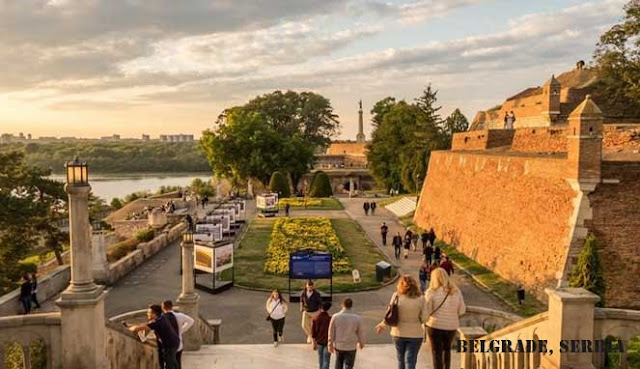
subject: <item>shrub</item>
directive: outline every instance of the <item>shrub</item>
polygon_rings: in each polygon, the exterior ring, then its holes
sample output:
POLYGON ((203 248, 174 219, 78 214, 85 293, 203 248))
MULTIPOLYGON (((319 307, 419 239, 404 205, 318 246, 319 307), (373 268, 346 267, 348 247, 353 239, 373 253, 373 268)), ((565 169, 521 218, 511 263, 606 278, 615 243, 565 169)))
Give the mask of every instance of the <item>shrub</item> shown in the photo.
POLYGON ((155 234, 153 229, 149 228, 138 232, 136 235, 136 239, 140 242, 147 242, 151 241, 154 237, 155 234))
POLYGON ((131 238, 116 244, 110 247, 107 254, 107 260, 111 263, 117 261, 122 258, 126 256, 130 252, 134 251, 139 242, 136 238, 131 238))
POLYGON ((24 261, 19 263, 19 268, 20 274, 21 276, 27 273, 32 273, 37 272, 38 267, 36 263, 32 262, 24 262, 24 261))
POLYGON ((291 192, 288 179, 286 175, 281 172, 277 171, 272 174, 269 184, 269 189, 273 192, 279 194, 279 198, 287 198, 291 196, 291 192))
POLYGON ((572 287, 581 287, 601 297, 601 299, 597 306, 604 306, 604 297, 605 287, 602 268, 597 251, 597 245, 595 236, 593 234, 589 234, 586 240, 583 248, 579 255, 578 260, 573 269, 570 283, 572 287))
POLYGON ((328 175, 322 171, 318 171, 314 177, 309 194, 310 197, 329 197, 333 195, 332 189, 328 175))
POLYGON ((122 200, 116 197, 111 200, 110 205, 113 209, 117 210, 123 207, 123 205, 122 200))

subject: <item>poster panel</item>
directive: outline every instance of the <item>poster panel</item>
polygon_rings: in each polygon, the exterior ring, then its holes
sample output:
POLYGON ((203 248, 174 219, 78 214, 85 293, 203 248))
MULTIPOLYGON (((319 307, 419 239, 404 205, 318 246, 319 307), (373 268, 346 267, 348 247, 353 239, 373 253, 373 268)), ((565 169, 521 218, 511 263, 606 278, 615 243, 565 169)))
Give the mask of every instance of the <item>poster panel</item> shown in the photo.
POLYGON ((214 237, 212 233, 196 233, 192 236, 194 237, 194 242, 209 243, 213 243, 214 241, 214 237))
POLYGON ((260 195, 256 197, 257 205, 258 209, 265 210, 276 210, 276 209, 278 202, 278 195, 276 194, 263 194, 265 195, 260 195))
POLYGON ((233 267, 233 243, 221 246, 215 248, 215 272, 217 273, 233 267))
POLYGON ((332 254, 310 254, 306 253, 296 254, 295 253, 290 255, 290 277, 297 279, 308 279, 331 278, 332 274, 332 254))
POLYGON ((195 269, 209 273, 214 273, 214 248, 196 244, 194 247, 194 251, 195 264, 194 262, 195 269))

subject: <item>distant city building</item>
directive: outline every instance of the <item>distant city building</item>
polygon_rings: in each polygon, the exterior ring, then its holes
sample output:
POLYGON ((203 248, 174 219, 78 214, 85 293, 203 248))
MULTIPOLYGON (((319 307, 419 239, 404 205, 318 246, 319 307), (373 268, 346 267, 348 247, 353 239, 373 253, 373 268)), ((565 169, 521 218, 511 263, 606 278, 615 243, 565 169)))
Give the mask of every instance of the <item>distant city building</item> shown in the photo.
POLYGON ((149 141, 150 139, 150 135, 146 134, 142 134, 141 139, 145 141, 149 141))
POLYGON ((61 137, 60 140, 63 141, 74 141, 78 139, 74 136, 67 136, 65 137, 61 137))
POLYGON ((193 142, 194 140, 194 135, 192 134, 176 134, 174 135, 160 135, 159 137, 160 141, 165 142, 193 142))
POLYGON ((102 140, 108 141, 119 140, 121 139, 121 136, 118 134, 114 134, 111 136, 106 136, 99 138, 102 140))
POLYGON ((56 141, 58 138, 54 136, 42 136, 37 139, 40 141, 56 141))
POLYGON ((8 144, 14 142, 23 142, 31 139, 31 133, 26 136, 22 132, 17 135, 17 136, 10 133, 3 133, 0 137, 0 144, 8 144))

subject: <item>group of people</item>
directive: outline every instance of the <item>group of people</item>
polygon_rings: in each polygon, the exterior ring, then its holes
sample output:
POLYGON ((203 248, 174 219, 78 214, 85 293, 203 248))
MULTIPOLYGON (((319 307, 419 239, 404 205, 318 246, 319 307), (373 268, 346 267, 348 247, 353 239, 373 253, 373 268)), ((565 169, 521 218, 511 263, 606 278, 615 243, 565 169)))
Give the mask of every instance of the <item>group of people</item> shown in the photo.
MULTIPOLYGON (((404 249, 404 258, 407 259, 410 250, 418 251, 418 240, 422 240, 422 251, 426 260, 428 260, 430 264, 433 258, 439 261, 441 253, 439 246, 435 245, 436 236, 433 228, 431 228, 429 232, 425 231, 419 236, 417 232, 413 232, 408 228, 403 238, 399 231, 394 236, 391 243, 394 248, 394 254, 396 259, 400 258, 402 250, 404 249)), ((385 222, 383 222, 380 228, 383 246, 387 247, 387 237, 389 229, 385 222)))
MULTIPOLYGON (((466 307, 460 290, 450 279, 448 270, 434 265, 430 270, 428 286, 419 287, 413 276, 407 274, 400 277, 395 292, 391 298, 384 318, 375 328, 375 332, 380 334, 388 328, 395 344, 398 364, 398 368, 415 369, 420 348, 426 337, 430 340, 434 369, 450 369, 451 359, 451 344, 459 324, 459 316, 465 313, 466 307), (395 311, 395 320, 388 318, 391 310, 395 311)), ((364 348, 366 339, 366 329, 363 318, 353 310, 354 303, 351 298, 344 298, 341 303, 341 310, 331 316, 330 311, 332 303, 323 301, 321 295, 315 288, 313 281, 309 280, 300 296, 300 310, 302 314, 302 327, 313 350, 317 351, 319 369, 329 369, 331 355, 335 356, 335 369, 352 369, 355 364, 357 350, 364 348)), ((274 346, 278 346, 283 340, 283 328, 288 309, 288 304, 279 291, 275 289, 266 301, 267 320, 271 322, 274 346)))
POLYGON ((369 210, 371 213, 371 215, 375 215, 375 212, 377 205, 375 201, 370 202, 366 201, 363 205, 363 209, 366 216, 369 215, 369 210))
POLYGON ((203 196, 199 201, 203 209, 208 205, 209 201, 209 197, 207 196, 203 196))
POLYGON ((172 199, 171 201, 169 201, 165 204, 162 206, 162 210, 167 213, 171 214, 171 213, 175 212, 176 208, 175 204, 172 199))
POLYGON ((40 305, 37 298, 37 289, 38 285, 37 274, 36 272, 23 275, 22 280, 20 291, 20 295, 19 299, 24 315, 31 314, 34 304, 36 309, 40 309, 40 305))
POLYGON ((509 112, 505 112, 504 121, 504 128, 507 129, 514 129, 514 126, 516 119, 514 112, 515 111, 511 111, 509 112))
POLYGON ((157 339, 158 356, 160 369, 180 369, 183 346, 183 334, 194 326, 195 320, 191 317, 185 314, 173 310, 173 304, 171 300, 166 300, 160 305, 154 304, 149 306, 147 310, 147 316, 148 322, 135 325, 124 324, 131 332, 148 332, 153 331, 157 339))

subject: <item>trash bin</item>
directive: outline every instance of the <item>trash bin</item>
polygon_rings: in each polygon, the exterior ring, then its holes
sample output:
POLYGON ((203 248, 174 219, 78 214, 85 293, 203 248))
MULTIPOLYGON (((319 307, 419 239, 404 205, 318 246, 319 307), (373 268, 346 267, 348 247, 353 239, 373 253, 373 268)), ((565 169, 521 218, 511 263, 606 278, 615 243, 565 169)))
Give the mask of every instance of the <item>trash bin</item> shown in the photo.
POLYGON ((383 281, 385 277, 389 279, 391 276, 391 264, 388 263, 384 261, 381 261, 376 264, 376 277, 377 281, 381 282, 383 281))

